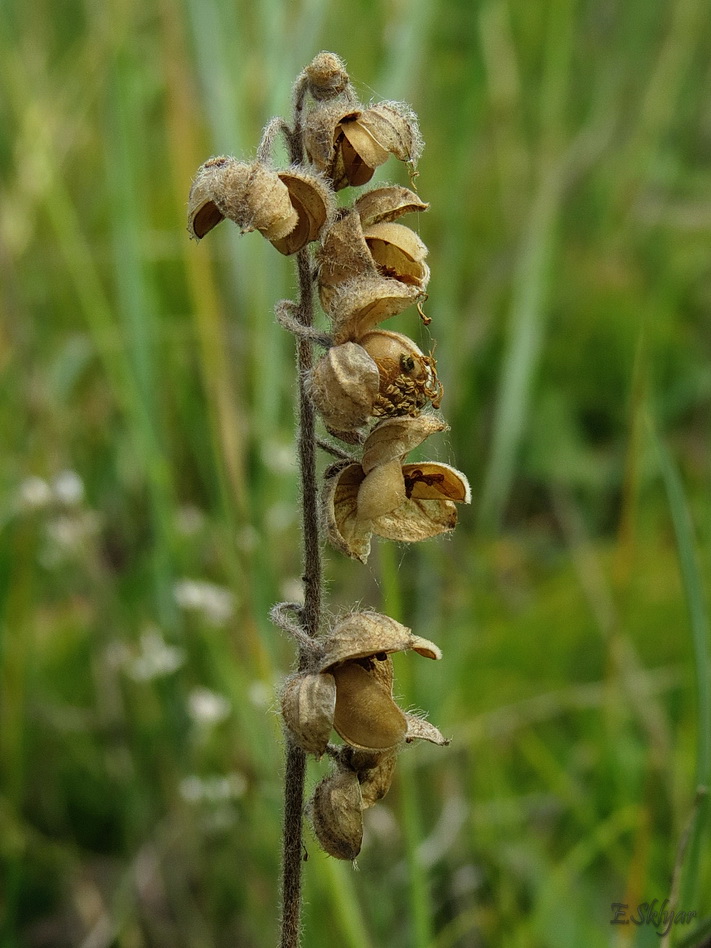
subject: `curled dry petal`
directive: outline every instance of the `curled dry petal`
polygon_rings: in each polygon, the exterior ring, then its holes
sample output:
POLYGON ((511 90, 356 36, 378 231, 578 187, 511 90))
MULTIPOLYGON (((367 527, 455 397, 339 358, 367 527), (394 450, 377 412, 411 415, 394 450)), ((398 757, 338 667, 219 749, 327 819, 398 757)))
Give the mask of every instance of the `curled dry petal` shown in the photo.
POLYGON ((325 672, 337 664, 383 654, 387 655, 397 652, 412 650, 425 657, 436 660, 441 658, 441 651, 433 642, 413 634, 410 629, 390 617, 378 613, 366 611, 348 614, 336 622, 326 640, 323 654, 318 669, 325 672))
POLYGON ((406 714, 407 730, 405 741, 409 743, 415 740, 426 740, 440 746, 445 746, 450 744, 450 740, 445 738, 437 728, 428 721, 414 714, 406 714))
POLYGON ((343 740, 354 747, 367 750, 384 751, 397 747, 405 738, 407 727, 404 713, 400 710, 381 683, 359 664, 350 662, 332 668, 332 674, 335 679, 337 695, 333 726, 343 740))
POLYGON ((377 466, 385 464, 396 458, 401 459, 431 435, 448 429, 447 424, 440 418, 432 414, 423 414, 416 417, 390 418, 378 423, 365 442, 361 466, 366 474, 377 466))
POLYGON ((336 703, 336 684, 333 676, 327 673, 302 673, 288 680, 282 692, 281 707, 284 721, 297 743, 304 751, 320 756, 324 753, 333 725, 333 720, 336 703))
POLYGON ((332 347, 315 366, 310 378, 309 391, 314 403, 329 429, 339 431, 353 431, 364 425, 373 413, 373 407, 380 388, 380 377, 378 366, 363 348, 355 343, 348 342, 338 346, 332 347))
POLYGON ((425 211, 430 205, 422 201, 416 193, 405 187, 394 185, 369 190, 358 198, 354 205, 364 228, 386 221, 393 221, 407 213, 425 211))
POLYGON ((406 105, 400 102, 386 101, 370 107, 359 116, 359 124, 367 130, 383 149, 402 161, 416 162, 421 153, 423 145, 416 117, 413 111, 406 105))
POLYGON ((297 225, 290 233, 279 239, 272 239, 273 246, 285 255, 296 253, 308 243, 317 239, 333 208, 333 197, 330 189, 322 179, 298 168, 293 168, 288 171, 278 173, 278 177, 287 187, 292 206, 298 217, 297 225))
POLYGON ((221 156, 207 160, 199 169, 189 195, 188 228, 191 236, 200 239, 224 218, 232 219, 243 231, 260 230, 269 240, 277 240, 289 234, 297 225, 298 215, 292 204, 288 189, 275 172, 258 162, 248 164, 229 157, 221 156))
POLYGON ((357 505, 357 515, 359 519, 366 521, 373 520, 398 508, 406 499, 406 489, 399 457, 388 462, 373 467, 365 477, 358 492, 357 505))
POLYGON ((368 525, 358 519, 358 490, 365 476, 360 464, 354 463, 346 465, 335 465, 326 471, 322 497, 324 525, 328 541, 342 553, 366 563, 370 552, 370 543, 371 531, 368 525))
POLYGON ((309 806, 309 811, 313 829, 323 849, 329 854, 339 859, 352 860, 356 858, 361 849, 363 832, 361 788, 357 775, 350 771, 340 771, 322 780, 317 786, 309 806))
POLYGON ((457 522, 457 510, 455 504, 450 501, 438 500, 420 500, 408 499, 396 510, 380 517, 370 523, 372 532, 383 538, 401 542, 418 542, 453 530, 457 522))
POLYGON ((358 771, 358 778, 360 782, 362 805, 363 809, 371 807, 386 795, 392 783, 396 761, 396 754, 392 752, 387 752, 378 755, 373 765, 358 771))
POLYGON ((324 308, 332 320, 334 341, 337 345, 346 341, 356 341, 384 320, 402 312, 422 298, 423 294, 419 287, 402 283, 396 279, 384 277, 366 277, 346 281, 335 288, 324 308))
POLYGON ((404 225, 388 222, 381 222, 364 229, 363 236, 380 273, 394 278, 404 283, 419 287, 424 293, 429 279, 429 269, 424 262, 427 252, 426 246, 416 233, 404 225))
POLYGON ((441 463, 425 462, 418 464, 405 464, 402 469, 408 497, 416 499, 447 499, 466 504, 471 503, 471 492, 468 480, 463 473, 448 465, 441 463))
POLYGON ((376 168, 385 163, 389 156, 389 150, 381 145, 375 136, 362 121, 364 112, 344 118, 339 125, 342 133, 341 148, 345 176, 349 185, 356 186, 363 185, 371 179, 376 168))

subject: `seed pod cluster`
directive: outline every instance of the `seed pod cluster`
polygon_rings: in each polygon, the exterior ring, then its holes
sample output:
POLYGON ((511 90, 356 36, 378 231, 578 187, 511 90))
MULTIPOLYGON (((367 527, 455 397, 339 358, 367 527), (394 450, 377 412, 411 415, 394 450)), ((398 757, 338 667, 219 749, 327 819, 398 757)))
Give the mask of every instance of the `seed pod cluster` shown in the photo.
POLYGON ((389 617, 372 612, 355 612, 336 621, 305 669, 292 676, 284 686, 281 699, 282 716, 292 740, 308 753, 319 757, 329 749, 335 761, 335 770, 318 785, 309 805, 309 812, 314 831, 324 849, 337 858, 354 859, 360 850, 362 838, 362 810, 374 804, 386 794, 392 782, 397 752, 407 743, 422 739, 442 746, 448 742, 434 725, 398 707, 393 698, 393 678, 392 653, 411 650, 435 661, 442 657, 438 647, 389 617), (331 731, 336 732, 343 743, 338 749, 328 744, 331 731))
MULTIPOLYGON (((326 469, 322 495, 323 531, 332 545, 347 556, 367 562, 372 536, 413 543, 454 529, 458 504, 471 501, 467 477, 447 464, 431 462, 407 463, 407 455, 431 436, 448 429, 438 412, 443 394, 434 359, 403 333, 383 329, 379 324, 416 305, 421 313, 430 277, 425 243, 402 219, 429 208, 412 189, 398 185, 375 186, 337 210, 336 191, 368 184, 377 169, 392 156, 414 168, 423 146, 415 115, 404 103, 386 102, 365 105, 358 101, 343 63, 334 53, 322 52, 303 70, 294 87, 294 127, 275 119, 266 128, 255 160, 248 162, 225 156, 208 159, 197 171, 188 199, 188 232, 199 241, 225 218, 231 220, 244 232, 258 230, 283 255, 299 254, 299 274, 306 274, 310 313, 312 288, 316 290, 330 330, 324 334, 301 322, 295 304, 279 304, 276 318, 293 333, 324 346, 325 352, 304 377, 305 390, 330 434, 360 450, 326 469), (282 132, 294 164, 280 171, 270 161, 274 136, 282 132)), ((313 640, 306 624, 285 618, 293 604, 283 604, 272 611, 273 620, 300 641, 299 670, 286 681, 281 694, 281 712, 289 740, 314 757, 331 756, 333 771, 317 785, 307 809, 322 849, 336 858, 352 860, 360 853, 363 831, 362 811, 379 801, 390 788, 398 752, 407 744, 422 739, 441 746, 448 743, 438 729, 423 718, 400 709, 394 700, 392 653, 411 650, 433 660, 442 657, 438 647, 389 617, 368 611, 355 612, 335 621, 322 639, 313 640)))

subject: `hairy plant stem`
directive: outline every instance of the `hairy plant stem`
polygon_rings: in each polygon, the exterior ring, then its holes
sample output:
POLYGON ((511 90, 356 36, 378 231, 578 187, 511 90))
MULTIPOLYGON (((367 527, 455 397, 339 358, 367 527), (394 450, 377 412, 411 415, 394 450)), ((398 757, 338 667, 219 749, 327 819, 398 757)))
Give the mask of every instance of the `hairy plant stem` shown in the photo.
MULTIPOLYGON (((299 404, 298 453, 301 485, 304 605, 300 615, 302 631, 311 640, 318 637, 321 617, 321 590, 322 586, 316 466, 315 410, 306 390, 306 380, 313 363, 312 342, 307 333, 296 337, 299 404)), ((283 838, 282 887, 282 906, 280 948, 297 948, 300 939, 303 801, 307 758, 303 750, 287 736, 283 838)), ((305 247, 297 255, 299 283, 299 298, 295 314, 300 325, 308 330, 313 325, 314 299, 310 255, 305 247)), ((296 118, 293 132, 287 135, 291 160, 298 163, 302 156, 300 109, 295 107, 296 118)), ((307 657, 305 647, 299 649, 299 669, 303 670, 307 657)))

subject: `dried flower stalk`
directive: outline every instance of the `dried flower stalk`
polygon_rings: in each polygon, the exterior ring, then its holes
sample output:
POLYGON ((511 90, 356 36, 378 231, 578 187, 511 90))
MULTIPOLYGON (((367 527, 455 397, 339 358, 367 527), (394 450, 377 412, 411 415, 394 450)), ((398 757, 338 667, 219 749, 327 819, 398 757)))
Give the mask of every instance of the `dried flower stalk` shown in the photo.
POLYGON ((399 218, 428 208, 414 191, 398 185, 379 186, 359 195, 351 206, 336 209, 336 191, 366 184, 391 155, 413 167, 423 148, 415 115, 402 103, 386 102, 363 106, 357 99, 342 61, 333 53, 320 53, 295 81, 292 125, 277 118, 268 123, 253 163, 224 156, 209 159, 199 168, 189 195, 188 232, 199 240, 224 219, 231 219, 244 232, 258 230, 282 254, 296 256, 299 284, 298 301, 277 304, 277 321, 296 336, 299 396, 298 454, 301 474, 304 604, 280 603, 272 611, 272 620, 298 642, 298 665, 283 687, 280 703, 286 736, 285 804, 280 948, 297 948, 300 936, 303 798, 307 755, 330 755, 334 769, 317 786, 306 809, 319 845, 333 857, 353 861, 360 852, 363 834, 362 811, 380 801, 392 783, 398 753, 407 744, 420 739, 442 746, 449 742, 433 724, 398 707, 393 698, 392 652, 413 651, 433 660, 441 658, 440 648, 389 617, 370 611, 351 612, 322 628, 321 532, 338 551, 366 563, 373 535, 410 543, 454 529, 458 504, 471 500, 466 476, 448 465, 434 462, 406 463, 406 456, 430 436, 448 427, 437 413, 443 394, 434 359, 403 334, 379 328, 380 323, 425 300, 430 274, 424 242, 399 218), (284 134, 291 164, 286 170, 271 167, 272 145, 277 134, 284 134), (316 465, 317 445, 342 458, 325 471, 323 489, 319 490, 316 465), (331 436, 359 449, 356 457, 316 436, 317 413, 331 436), (326 333, 314 327, 315 291, 331 327, 326 333), (316 362, 312 356, 315 343, 327 350, 316 362), (334 731, 341 743, 330 742, 334 731))

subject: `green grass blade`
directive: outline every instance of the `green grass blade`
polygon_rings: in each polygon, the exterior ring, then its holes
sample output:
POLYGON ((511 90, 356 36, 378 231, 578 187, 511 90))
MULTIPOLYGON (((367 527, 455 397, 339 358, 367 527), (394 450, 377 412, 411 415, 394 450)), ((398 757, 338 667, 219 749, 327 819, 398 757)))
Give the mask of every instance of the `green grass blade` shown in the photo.
POLYGON ((699 894, 698 875, 702 844, 708 818, 709 804, 708 790, 711 779, 711 679, 710 630, 703 583, 697 561, 693 525, 681 478, 666 446, 652 428, 652 435, 667 496, 675 533, 681 577, 689 616, 693 653, 696 687, 697 712, 696 783, 698 790, 707 790, 698 803, 685 854, 679 904, 681 908, 694 909, 699 894))

